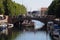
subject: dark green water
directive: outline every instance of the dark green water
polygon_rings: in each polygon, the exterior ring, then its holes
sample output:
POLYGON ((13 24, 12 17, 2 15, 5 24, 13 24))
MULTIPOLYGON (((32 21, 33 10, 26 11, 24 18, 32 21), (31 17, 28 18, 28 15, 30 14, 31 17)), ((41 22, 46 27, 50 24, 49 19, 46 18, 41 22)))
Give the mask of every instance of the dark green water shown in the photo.
POLYGON ((10 38, 8 39, 11 40, 51 40, 51 39, 49 35, 50 34, 48 34, 44 31, 31 32, 25 31, 27 32, 13 32, 10 38))

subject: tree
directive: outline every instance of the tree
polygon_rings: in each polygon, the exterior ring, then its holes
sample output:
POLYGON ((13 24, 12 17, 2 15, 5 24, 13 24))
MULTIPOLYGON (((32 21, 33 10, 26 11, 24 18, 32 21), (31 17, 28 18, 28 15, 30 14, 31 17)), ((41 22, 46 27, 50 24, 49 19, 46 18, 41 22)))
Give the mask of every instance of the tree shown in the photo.
POLYGON ((59 12, 60 8, 60 0, 54 0, 51 4, 48 9, 48 14, 55 15, 56 17, 60 17, 60 10, 59 12))
POLYGON ((5 11, 4 10, 3 2, 4 1, 0 0, 0 14, 4 14, 5 11))
POLYGON ((8 15, 13 16, 18 16, 20 14, 25 14, 27 12, 25 6, 14 2, 11 0, 0 0, 0 14, 8 15))

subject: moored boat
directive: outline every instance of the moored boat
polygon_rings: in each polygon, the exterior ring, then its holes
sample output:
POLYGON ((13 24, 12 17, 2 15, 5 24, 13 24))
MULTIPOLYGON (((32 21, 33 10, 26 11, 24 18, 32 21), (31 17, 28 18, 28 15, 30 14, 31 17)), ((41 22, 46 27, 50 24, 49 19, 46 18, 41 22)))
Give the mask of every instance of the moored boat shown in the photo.
POLYGON ((22 24, 23 28, 24 29, 29 31, 34 30, 34 22, 26 20, 24 20, 22 24))
POLYGON ((4 15, 0 15, 0 36, 1 34, 8 35, 8 29, 13 27, 13 24, 9 23, 8 20, 8 16, 4 15))
POLYGON ((56 40, 60 40, 60 23, 59 25, 60 20, 55 19, 54 23, 52 22, 48 23, 53 25, 47 25, 47 28, 48 32, 53 39, 56 40))
POLYGON ((13 27, 13 24, 9 25, 11 24, 1 23, 0 26, 0 35, 3 34, 8 35, 8 29, 13 27))

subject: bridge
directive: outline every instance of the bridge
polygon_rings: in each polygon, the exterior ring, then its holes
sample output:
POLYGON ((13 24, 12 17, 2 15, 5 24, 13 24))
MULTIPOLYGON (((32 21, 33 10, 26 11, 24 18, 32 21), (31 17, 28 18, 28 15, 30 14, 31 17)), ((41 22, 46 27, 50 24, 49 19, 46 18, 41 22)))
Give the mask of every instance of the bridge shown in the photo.
POLYGON ((52 19, 45 17, 39 18, 41 17, 28 17, 20 16, 14 19, 13 20, 13 24, 19 26, 22 26, 18 23, 22 23, 25 19, 30 20, 38 20, 44 23, 46 25, 39 29, 43 30, 41 29, 46 30, 48 30, 46 28, 48 27, 46 26, 48 21, 51 21, 52 19), (19 24, 20 25, 18 25, 18 24, 19 24))

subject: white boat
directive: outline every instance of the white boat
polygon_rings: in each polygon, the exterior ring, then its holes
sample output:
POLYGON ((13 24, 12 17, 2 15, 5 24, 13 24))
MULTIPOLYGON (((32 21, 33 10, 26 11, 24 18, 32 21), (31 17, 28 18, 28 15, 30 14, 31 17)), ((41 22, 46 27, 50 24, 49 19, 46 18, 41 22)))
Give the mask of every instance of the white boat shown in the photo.
POLYGON ((0 34, 6 34, 7 36, 8 32, 8 29, 13 27, 13 24, 9 24, 8 19, 9 17, 5 15, 0 15, 0 34))
POLYGON ((8 35, 8 29, 13 27, 13 24, 11 24, 1 23, 0 26, 0 34, 4 34, 8 35))

